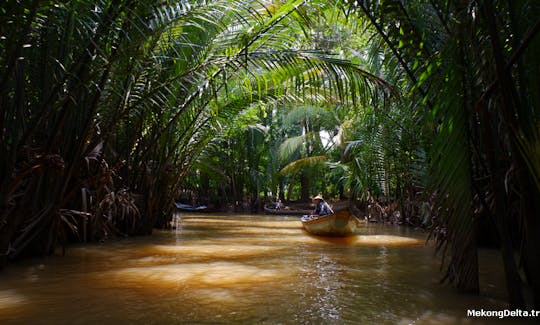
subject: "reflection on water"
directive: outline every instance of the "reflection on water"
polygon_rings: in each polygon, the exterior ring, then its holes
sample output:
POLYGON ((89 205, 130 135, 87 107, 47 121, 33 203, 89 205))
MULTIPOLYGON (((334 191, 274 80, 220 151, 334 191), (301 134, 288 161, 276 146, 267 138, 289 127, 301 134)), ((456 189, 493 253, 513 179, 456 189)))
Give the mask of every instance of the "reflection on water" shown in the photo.
POLYGON ((499 269, 491 252, 485 252, 482 284, 491 291, 479 297, 457 295, 452 289, 439 285, 439 261, 433 258, 433 248, 425 244, 425 235, 401 228, 364 225, 357 236, 345 238, 323 238, 310 235, 303 231, 297 217, 218 215, 182 215, 174 221, 175 230, 157 231, 152 237, 134 238, 98 245, 71 248, 66 256, 27 261, 10 267, 0 275, 0 323, 5 324, 27 324, 32 323, 55 324, 132 324, 136 323, 153 324, 205 323, 210 324, 360 324, 451 324, 455 323, 490 324, 498 320, 466 318, 467 309, 505 309, 499 269))

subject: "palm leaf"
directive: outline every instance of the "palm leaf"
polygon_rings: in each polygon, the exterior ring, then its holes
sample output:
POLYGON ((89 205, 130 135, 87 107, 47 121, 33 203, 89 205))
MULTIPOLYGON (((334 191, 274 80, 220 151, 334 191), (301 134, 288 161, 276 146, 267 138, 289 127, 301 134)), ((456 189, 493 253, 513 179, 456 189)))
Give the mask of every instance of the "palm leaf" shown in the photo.
POLYGON ((287 139, 280 145, 278 150, 279 156, 281 160, 286 161, 290 159, 294 154, 298 155, 304 146, 306 135, 298 135, 300 136, 291 137, 287 139))
POLYGON ((315 156, 313 157, 309 157, 301 158, 290 163, 281 169, 280 174, 285 175, 292 175, 298 173, 304 169, 309 167, 313 167, 319 165, 328 159, 326 156, 315 156))

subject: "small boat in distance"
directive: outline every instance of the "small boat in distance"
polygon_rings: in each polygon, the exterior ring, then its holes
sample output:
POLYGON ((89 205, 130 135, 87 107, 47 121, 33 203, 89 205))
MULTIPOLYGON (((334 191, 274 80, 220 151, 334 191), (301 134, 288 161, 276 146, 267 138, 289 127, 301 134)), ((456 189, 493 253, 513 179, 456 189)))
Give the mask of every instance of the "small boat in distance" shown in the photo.
POLYGON ((321 216, 317 216, 305 215, 300 218, 303 226, 306 231, 312 234, 322 236, 344 237, 353 235, 361 221, 347 209, 344 209, 337 211, 333 214, 321 216))
POLYGON ((269 214, 282 215, 301 215, 308 214, 312 212, 312 209, 300 209, 292 208, 287 206, 281 207, 276 207, 276 204, 269 204, 264 206, 264 209, 265 213, 269 214))
POLYGON ((197 206, 185 204, 179 202, 175 202, 175 204, 176 208, 181 210, 188 211, 199 211, 201 212, 206 210, 209 208, 205 205, 201 205, 197 206))

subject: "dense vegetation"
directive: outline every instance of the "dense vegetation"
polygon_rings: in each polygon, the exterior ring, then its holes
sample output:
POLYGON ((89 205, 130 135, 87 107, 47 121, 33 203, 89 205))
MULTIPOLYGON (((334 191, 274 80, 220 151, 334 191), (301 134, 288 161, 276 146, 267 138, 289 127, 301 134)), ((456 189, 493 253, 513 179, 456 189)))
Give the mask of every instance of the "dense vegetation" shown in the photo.
POLYGON ((175 199, 187 198, 208 204, 256 209, 267 199, 297 200, 319 192, 331 198, 355 200, 362 207, 395 200, 398 206, 393 218, 434 230, 447 272, 445 278, 464 291, 478 292, 478 234, 489 232, 502 253, 511 307, 540 306, 540 225, 536 211, 540 211, 540 123, 539 118, 540 52, 540 4, 532 0, 504 1, 211 1, 9 1, 0 8, 0 183, 0 265, 26 254, 49 253, 67 242, 99 240, 115 235, 147 234, 168 222, 175 199))

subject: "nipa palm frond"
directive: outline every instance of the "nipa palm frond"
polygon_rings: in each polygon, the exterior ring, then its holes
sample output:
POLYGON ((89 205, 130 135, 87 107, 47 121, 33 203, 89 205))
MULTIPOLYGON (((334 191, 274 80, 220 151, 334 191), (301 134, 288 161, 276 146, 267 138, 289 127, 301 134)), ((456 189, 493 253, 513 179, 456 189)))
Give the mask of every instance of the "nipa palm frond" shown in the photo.
POLYGON ((300 135, 298 136, 290 137, 283 142, 280 146, 278 150, 279 156, 282 161, 286 161, 290 159, 293 155, 298 154, 302 151, 304 146, 306 135, 300 135))
POLYGON ((328 159, 327 156, 317 156, 301 158, 290 163, 280 170, 280 174, 285 175, 292 175, 297 173, 308 167, 316 166, 324 162, 328 159))

